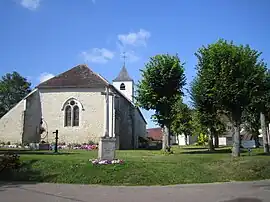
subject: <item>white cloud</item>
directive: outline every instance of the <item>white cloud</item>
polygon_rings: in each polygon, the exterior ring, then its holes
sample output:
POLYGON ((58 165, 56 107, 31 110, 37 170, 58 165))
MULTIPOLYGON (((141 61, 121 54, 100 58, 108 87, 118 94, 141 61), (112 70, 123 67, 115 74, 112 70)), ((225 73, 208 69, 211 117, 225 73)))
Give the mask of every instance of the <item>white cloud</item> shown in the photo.
POLYGON ((41 74, 39 78, 39 82, 41 83, 50 79, 54 77, 54 75, 50 73, 45 72, 41 74))
POLYGON ((131 32, 127 34, 120 34, 118 35, 118 39, 121 43, 124 46, 128 45, 135 46, 146 46, 146 43, 147 41, 151 36, 150 32, 147 31, 143 29, 140 29, 139 32, 131 32))
POLYGON ((40 5, 41 0, 21 0, 20 4, 24 7, 30 10, 36 10, 40 5))
POLYGON ((110 60, 114 58, 114 52, 111 51, 105 48, 100 48, 102 49, 96 48, 94 48, 89 51, 85 51, 81 53, 81 54, 86 62, 100 63, 103 64, 107 63, 110 60))

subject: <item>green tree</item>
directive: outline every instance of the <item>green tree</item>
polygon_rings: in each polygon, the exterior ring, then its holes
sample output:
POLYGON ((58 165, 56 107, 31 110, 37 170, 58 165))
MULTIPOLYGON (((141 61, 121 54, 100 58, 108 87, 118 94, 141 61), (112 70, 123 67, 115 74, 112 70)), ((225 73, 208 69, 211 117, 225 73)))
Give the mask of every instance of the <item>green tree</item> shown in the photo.
POLYGON ((259 129, 261 128, 260 119, 260 113, 255 106, 251 105, 247 107, 247 108, 243 113, 242 119, 244 130, 248 133, 252 135, 252 139, 256 140, 255 141, 256 147, 258 147, 260 146, 259 141, 259 129))
POLYGON ((207 90, 211 90, 207 96, 213 99, 215 108, 227 113, 234 126, 234 134, 232 154, 234 156, 240 156, 240 127, 243 111, 251 104, 253 97, 260 97, 260 90, 262 86, 265 70, 265 63, 259 59, 261 54, 260 52, 252 49, 247 45, 245 46, 241 45, 239 46, 232 43, 234 42, 228 42, 224 40, 219 40, 218 42, 199 49, 196 55, 198 59, 198 73, 200 77, 206 78, 206 80, 211 83, 211 87, 207 86, 207 90))
POLYGON ((145 65, 145 69, 141 70, 142 74, 142 78, 139 82, 137 87, 136 94, 135 98, 138 105, 139 106, 147 110, 153 110, 156 112, 152 118, 163 128, 165 127, 165 134, 163 140, 163 150, 168 151, 170 148, 170 130, 172 122, 174 118, 173 107, 178 100, 183 94, 183 88, 186 83, 186 78, 184 72, 184 64, 180 62, 178 55, 172 56, 168 54, 162 54, 151 57, 149 62, 145 65))
POLYGON ((206 134, 208 135, 208 146, 210 151, 214 151, 213 137, 215 137, 215 141, 218 137, 217 133, 218 129, 217 126, 221 125, 220 120, 219 122, 218 117, 217 110, 214 104, 215 103, 215 99, 212 87, 214 85, 213 80, 207 78, 208 75, 198 74, 191 84, 191 90, 190 92, 191 98, 193 105, 197 111, 197 118, 201 125, 205 126, 206 130, 206 134))
POLYGON ((201 134, 206 135, 207 133, 207 127, 205 127, 205 126, 201 124, 201 122, 200 118, 201 118, 200 114, 197 109, 193 109, 191 110, 192 116, 192 124, 193 132, 192 130, 193 135, 195 135, 199 136, 201 134))
MULTIPOLYGON (((262 83, 261 87, 258 91, 260 95, 259 96, 253 97, 252 102, 249 107, 249 108, 253 109, 248 111, 248 118, 252 118, 250 117, 256 118, 256 122, 259 118, 260 122, 260 126, 262 130, 263 140, 264 151, 265 153, 269 153, 269 140, 268 136, 269 130, 268 123, 269 125, 270 105, 270 73, 268 69, 267 71, 265 71, 264 77, 260 79, 262 83)), ((255 127, 259 127, 259 122, 255 123, 251 126, 255 127)))
POLYGON ((16 72, 11 72, 13 73, 8 73, 1 78, 0 83, 0 118, 5 114, 21 100, 29 93, 30 93, 31 89, 30 90, 31 83, 28 82, 26 78, 23 78, 20 74, 16 72))
MULTIPOLYGON (((183 103, 182 99, 179 99, 176 103, 174 109, 175 110, 174 115, 175 113, 174 119, 172 123, 172 131, 177 137, 178 139, 178 135, 180 135, 184 134, 185 138, 185 142, 186 146, 188 144, 187 141, 188 136, 192 135, 193 130, 192 125, 192 113, 190 108, 184 103, 183 103)), ((178 140, 179 142, 179 139, 178 140)))

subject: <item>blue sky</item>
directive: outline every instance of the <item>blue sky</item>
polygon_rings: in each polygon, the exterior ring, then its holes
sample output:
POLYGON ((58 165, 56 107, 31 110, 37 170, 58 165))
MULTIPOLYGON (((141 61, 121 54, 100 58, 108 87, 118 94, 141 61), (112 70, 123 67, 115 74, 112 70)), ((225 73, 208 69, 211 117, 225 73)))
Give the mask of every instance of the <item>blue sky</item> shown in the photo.
MULTIPOLYGON (((186 73, 188 84, 196 73, 194 69, 196 62, 194 54, 199 47, 215 42, 220 38, 234 41, 240 44, 250 44, 251 47, 263 52, 262 57, 270 64, 270 44, 269 40, 270 32, 270 1, 266 0, 177 0, 164 1, 144 0, 41 0, 0 0, 0 75, 16 70, 31 81, 34 87, 42 80, 58 74, 78 64, 87 63, 91 69, 99 73, 110 81, 116 77, 123 64, 121 53, 126 50, 128 56, 127 69, 136 82, 140 77, 139 69, 143 68, 149 57, 162 53, 179 54, 180 58, 185 64, 186 73)), ((154 123, 150 121, 151 112, 143 111, 148 123, 148 127, 154 127, 154 123)))

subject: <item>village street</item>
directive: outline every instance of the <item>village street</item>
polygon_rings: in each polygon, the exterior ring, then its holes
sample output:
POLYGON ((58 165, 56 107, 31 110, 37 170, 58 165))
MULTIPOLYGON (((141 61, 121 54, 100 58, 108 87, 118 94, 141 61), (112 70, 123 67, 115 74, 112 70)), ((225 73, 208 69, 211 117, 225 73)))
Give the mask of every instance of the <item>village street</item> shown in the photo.
POLYGON ((253 182, 242 182, 207 184, 185 185, 168 186, 164 187, 158 186, 146 187, 148 186, 132 187, 124 187, 98 186, 80 185, 58 184, 49 184, 45 183, 35 184, 16 184, 12 185, 4 184, 0 184, 0 202, 15 202, 19 201, 36 202, 52 202, 56 201, 61 202, 130 202, 205 202, 266 202, 270 201, 270 180, 265 181, 253 182))

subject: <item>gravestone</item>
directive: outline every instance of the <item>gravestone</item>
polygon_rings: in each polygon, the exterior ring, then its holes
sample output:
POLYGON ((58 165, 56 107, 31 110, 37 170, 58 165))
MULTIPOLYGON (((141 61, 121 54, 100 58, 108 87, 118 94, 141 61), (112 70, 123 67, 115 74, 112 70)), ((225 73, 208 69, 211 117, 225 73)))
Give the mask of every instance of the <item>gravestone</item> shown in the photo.
POLYGON ((98 159, 101 160, 110 160, 110 161, 115 159, 116 139, 117 138, 109 137, 101 137, 99 144, 98 159))

